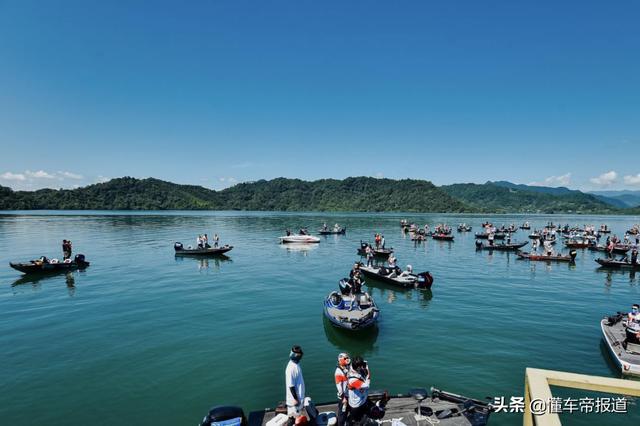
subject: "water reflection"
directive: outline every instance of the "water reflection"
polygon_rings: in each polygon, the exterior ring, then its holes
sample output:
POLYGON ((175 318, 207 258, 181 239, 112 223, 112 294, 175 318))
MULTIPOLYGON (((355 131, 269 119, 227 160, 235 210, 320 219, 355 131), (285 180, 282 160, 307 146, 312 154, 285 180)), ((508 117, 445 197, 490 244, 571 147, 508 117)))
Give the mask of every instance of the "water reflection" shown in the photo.
POLYGON ((15 292, 21 287, 25 286, 30 284, 34 291, 39 291, 43 281, 62 282, 61 278, 64 277, 64 281, 68 290, 69 296, 74 296, 76 288, 75 283, 75 274, 71 271, 60 271, 59 273, 37 274, 27 274, 22 276, 13 282, 11 285, 15 292))
POLYGON ((319 244, 295 243, 288 243, 286 244, 279 244, 280 247, 288 252, 293 253, 298 253, 306 256, 309 252, 318 248, 319 244))
POLYGON ((375 345, 379 332, 379 326, 375 325, 368 329, 357 331, 352 331, 339 328, 335 326, 323 315, 323 321, 324 331, 328 341, 331 344, 340 352, 346 351, 352 354, 369 355, 378 351, 375 345))
POLYGON ((179 256, 175 256, 176 263, 189 262, 194 262, 200 272, 206 271, 212 268, 216 271, 219 271, 221 266, 223 263, 232 262, 231 258, 225 255, 218 255, 213 257, 197 257, 179 256))
POLYGON ((429 289, 422 290, 412 289, 405 289, 372 279, 368 279, 364 284, 368 292, 380 306, 382 301, 391 304, 396 303, 400 297, 407 301, 412 301, 417 300, 421 309, 426 309, 433 297, 433 292, 429 289))
POLYGON ((634 285, 638 285, 638 280, 636 275, 637 271, 629 270, 616 269, 612 269, 601 267, 595 269, 596 273, 600 273, 605 275, 605 285, 610 286, 612 283, 614 276, 629 276, 629 281, 628 279, 629 284, 634 285))

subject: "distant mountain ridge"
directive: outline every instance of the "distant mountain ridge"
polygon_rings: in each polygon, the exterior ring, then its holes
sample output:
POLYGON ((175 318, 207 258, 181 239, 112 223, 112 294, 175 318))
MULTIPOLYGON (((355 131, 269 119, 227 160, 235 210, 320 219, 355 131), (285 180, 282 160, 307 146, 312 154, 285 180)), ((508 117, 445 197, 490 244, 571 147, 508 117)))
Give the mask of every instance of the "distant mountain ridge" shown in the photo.
POLYGON ((640 207, 640 191, 622 190, 617 191, 595 191, 589 192, 600 198, 610 200, 617 202, 623 206, 621 207, 640 207))
POLYGON ((472 210, 463 203, 452 198, 429 181, 407 179, 403 180, 379 179, 368 177, 355 177, 342 180, 326 179, 311 182, 294 179, 279 178, 268 181, 264 180, 248 183, 242 183, 220 191, 215 191, 199 186, 181 185, 152 178, 142 179, 123 177, 77 189, 65 190, 44 189, 36 191, 14 191, 9 188, 0 187, 0 210, 43 209, 114 210, 243 210, 286 211, 401 211, 424 212, 467 212, 472 210))
POLYGON ((36 210, 41 209, 64 210, 228 210, 287 211, 368 211, 372 212, 395 211, 417 212, 520 213, 573 213, 638 214, 640 207, 628 208, 618 201, 617 205, 602 199, 600 195, 588 194, 562 187, 552 188, 515 184, 506 181, 490 182, 483 184, 456 184, 437 187, 428 181, 412 179, 395 180, 366 177, 352 177, 341 180, 327 179, 312 181, 282 178, 243 183, 218 191, 194 185, 182 185, 151 178, 142 179, 124 177, 76 189, 43 189, 36 191, 16 191, 0 186, 0 210, 36 210))

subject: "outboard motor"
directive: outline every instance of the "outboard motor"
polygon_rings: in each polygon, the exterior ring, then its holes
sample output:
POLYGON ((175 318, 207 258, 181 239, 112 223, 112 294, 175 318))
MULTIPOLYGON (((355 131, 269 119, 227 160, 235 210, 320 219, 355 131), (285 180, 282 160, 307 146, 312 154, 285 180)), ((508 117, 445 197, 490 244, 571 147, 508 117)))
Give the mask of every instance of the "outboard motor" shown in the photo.
POLYGON ((476 240, 475 243, 476 248, 478 249, 482 248, 483 245, 481 241, 480 240, 476 240))
POLYGON ((572 262, 576 260, 575 259, 577 255, 577 251, 575 250, 571 250, 569 254, 570 254, 571 260, 572 262))
POLYGON ((339 281, 339 286, 341 294, 346 295, 350 295, 352 292, 353 287, 352 286, 348 279, 344 278, 339 281))
POLYGON ((247 421, 243 411, 241 408, 232 406, 217 406, 210 409, 209 413, 205 416, 199 426, 247 426, 247 421))
POLYGON ((184 250, 183 249, 183 244, 180 242, 176 242, 174 245, 175 252, 176 251, 184 250))
POLYGON ((76 254, 74 260, 76 263, 81 264, 86 262, 85 257, 85 255, 81 254, 76 254))

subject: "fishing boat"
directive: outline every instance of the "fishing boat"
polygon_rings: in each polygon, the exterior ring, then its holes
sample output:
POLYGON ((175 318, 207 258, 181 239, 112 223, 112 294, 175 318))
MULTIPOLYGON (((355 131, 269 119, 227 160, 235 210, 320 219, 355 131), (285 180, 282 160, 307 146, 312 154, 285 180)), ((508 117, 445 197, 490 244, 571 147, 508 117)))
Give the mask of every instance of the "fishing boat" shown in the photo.
MULTIPOLYGON (((615 245, 613 249, 613 253, 623 255, 627 253, 632 247, 631 245, 623 245, 619 244, 621 245, 615 245)), ((587 248, 592 251, 607 252, 609 251, 607 247, 603 245, 592 245, 587 248)))
POLYGON ((341 286, 341 292, 333 291, 325 300, 323 306, 324 316, 334 325, 341 328, 354 331, 368 328, 374 325, 378 319, 379 315, 379 311, 372 297, 367 293, 348 294, 346 291, 342 292, 343 286, 341 286))
POLYGON ((530 230, 531 228, 530 224, 528 223, 530 222, 525 222, 524 224, 520 226, 520 229, 525 230, 530 230))
POLYGON ((603 233, 606 234, 611 233, 611 229, 606 225, 602 224, 604 225, 601 225, 598 231, 599 233, 603 233))
POLYGON ((622 373, 626 375, 640 376, 640 343, 636 336, 640 329, 637 324, 628 324, 626 320, 626 314, 620 312, 615 315, 603 318, 601 321, 601 328, 605 344, 614 361, 622 373))
POLYGON ((619 269, 636 270, 640 270, 640 263, 633 264, 629 261, 625 260, 607 259, 598 258, 594 260, 603 267, 606 268, 619 269))
POLYGON ((357 251, 358 254, 362 256, 366 256, 366 248, 371 247, 374 257, 387 258, 393 252, 393 248, 377 248, 374 246, 372 246, 368 243, 360 241, 360 247, 357 251))
POLYGON ((569 240, 564 242, 565 247, 569 248, 580 249, 588 248, 588 247, 593 244, 589 241, 587 240, 580 240, 569 239, 569 240))
POLYGON ((320 229, 318 232, 319 235, 345 235, 346 233, 346 228, 340 227, 339 228, 327 229, 320 229))
POLYGON ((454 236, 450 234, 437 233, 433 233, 435 234, 432 234, 432 239, 436 240, 453 242, 454 240, 454 236))
POLYGON ((530 239, 541 239, 541 234, 537 232, 533 232, 527 237, 530 239))
POLYGON ((494 244, 493 245, 485 244, 480 241, 476 241, 476 250, 485 250, 508 251, 516 251, 525 246, 529 242, 522 242, 494 244))
MULTIPOLYGON (((438 425, 443 426, 484 426, 488 423, 490 415, 495 409, 487 402, 440 390, 432 387, 429 391, 423 388, 415 388, 401 394, 390 394, 386 391, 369 391, 367 405, 369 409, 366 415, 367 423, 361 423, 362 426, 380 424, 394 420, 406 426, 438 425)), ((286 406, 282 404, 274 408, 267 408, 263 410, 251 412, 247 418, 241 408, 233 406, 214 405, 200 423, 200 426, 278 426, 285 425, 288 419, 286 406)), ((335 425, 337 422, 336 401, 316 404, 308 397, 303 401, 306 424, 321 426, 335 425)))
POLYGON ((472 226, 464 225, 466 224, 462 224, 458 226, 457 229, 458 232, 468 232, 472 231, 472 226))
POLYGON ((532 261, 560 262, 565 262, 574 263, 577 253, 573 250, 567 255, 550 255, 533 253, 523 252, 518 252, 517 255, 519 259, 524 259, 532 261))
POLYGON ((193 248, 190 246, 184 248, 183 244, 177 241, 174 245, 175 256, 213 256, 222 255, 228 252, 233 249, 233 246, 227 245, 216 247, 201 247, 193 248))
MULTIPOLYGON (((488 239, 490 234, 491 233, 484 232, 482 233, 475 233, 475 238, 478 239, 488 239)), ((498 233, 494 233, 494 239, 497 240, 501 240, 505 239, 506 235, 506 234, 496 232, 498 233)))
POLYGON ((73 260, 69 259, 61 261, 57 259, 48 259, 47 257, 43 256, 35 260, 32 260, 28 262, 18 263, 10 262, 10 267, 26 274, 51 273, 81 269, 87 268, 90 264, 85 258, 84 254, 76 254, 73 260))
POLYGON ((289 235, 287 236, 283 236, 279 237, 282 243, 302 243, 306 244, 313 243, 320 243, 320 238, 314 236, 308 235, 289 235))
POLYGON ((413 273, 411 268, 407 266, 407 271, 401 271, 399 267, 392 268, 379 265, 375 266, 367 266, 361 263, 360 266, 360 271, 368 278, 374 279, 389 284, 405 288, 409 288, 430 289, 433 283, 433 276, 427 271, 416 274, 413 273))

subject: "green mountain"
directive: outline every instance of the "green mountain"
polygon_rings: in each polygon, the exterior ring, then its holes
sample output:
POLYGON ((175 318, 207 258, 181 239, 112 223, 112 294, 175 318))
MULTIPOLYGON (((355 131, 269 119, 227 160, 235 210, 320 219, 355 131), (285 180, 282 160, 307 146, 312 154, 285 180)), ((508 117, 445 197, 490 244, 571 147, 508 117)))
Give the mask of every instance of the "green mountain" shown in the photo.
POLYGON ((525 185, 506 185, 489 182, 484 184, 456 184, 439 187, 453 197, 459 200, 481 212, 512 213, 621 213, 622 211, 598 199, 594 196, 577 191, 568 190, 552 191, 552 193, 539 191, 525 185))
MULTIPOLYGON (((572 190, 565 187, 550 187, 520 184, 516 184, 506 181, 497 181, 493 182, 489 181, 487 183, 518 190, 536 192, 554 195, 568 195, 572 194, 574 195, 585 194, 578 190, 572 190)), ((636 204, 629 204, 613 197, 606 196, 603 194, 590 193, 593 195, 599 200, 611 206, 622 209, 633 206, 636 204)))
POLYGON ((605 201, 611 200, 612 205, 621 205, 621 207, 640 207, 640 191, 621 190, 623 191, 594 191, 590 193, 605 201))
POLYGON ((464 212, 473 210, 454 199, 428 181, 379 179, 364 177, 347 178, 343 180, 325 179, 312 182, 282 178, 239 184, 225 190, 215 191, 198 186, 181 185, 150 178, 141 180, 125 176, 108 182, 71 190, 61 190, 45 189, 31 192, 14 190, 0 186, 0 210, 27 209, 134 210, 166 210, 170 209, 193 210, 204 209, 221 210, 324 211, 402 211, 425 212, 464 212))

